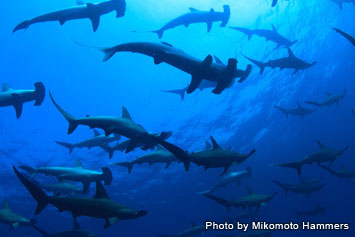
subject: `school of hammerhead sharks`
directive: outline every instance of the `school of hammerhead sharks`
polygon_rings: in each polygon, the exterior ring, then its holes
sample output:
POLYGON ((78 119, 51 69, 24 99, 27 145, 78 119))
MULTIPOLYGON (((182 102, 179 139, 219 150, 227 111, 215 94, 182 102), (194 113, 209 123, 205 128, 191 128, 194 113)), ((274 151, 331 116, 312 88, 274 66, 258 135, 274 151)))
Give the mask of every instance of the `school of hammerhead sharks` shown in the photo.
MULTIPOLYGON (((232 207, 248 209, 244 216, 255 216, 262 206, 273 199, 276 193, 268 195, 253 193, 248 187, 248 195, 231 201, 212 195, 214 191, 231 183, 239 183, 244 179, 250 178, 252 174, 251 168, 237 172, 227 172, 232 165, 243 163, 255 153, 254 149, 245 154, 222 148, 212 136, 203 151, 191 152, 165 141, 172 136, 172 132, 150 133, 134 121, 126 108, 122 107, 122 117, 96 116, 76 117, 65 110, 58 104, 53 95, 49 93, 50 98, 56 108, 69 123, 68 134, 73 133, 79 125, 87 126, 94 131, 94 137, 74 144, 58 141, 57 144, 69 149, 70 154, 74 148, 86 148, 99 147, 107 151, 110 160, 116 151, 128 153, 136 149, 150 152, 129 162, 110 163, 114 165, 126 167, 130 173, 134 165, 142 164, 164 163, 167 169, 173 162, 182 163, 187 172, 190 168, 190 164, 193 163, 206 169, 223 168, 222 177, 211 189, 200 194, 230 209, 232 207), (111 144, 120 140, 121 136, 128 139, 111 146, 111 144), (104 130, 103 135, 97 129, 104 130)), ((36 215, 42 212, 48 204, 57 208, 59 212, 68 211, 73 215, 74 229, 50 234, 37 226, 35 220, 22 217, 11 210, 6 200, 4 202, 4 209, 0 210, 0 223, 10 224, 10 230, 23 226, 31 226, 44 236, 99 236, 82 229, 75 218, 83 216, 105 220, 104 229, 119 221, 139 218, 148 214, 147 210, 136 210, 110 199, 103 186, 110 185, 113 178, 111 170, 106 166, 100 171, 85 169, 78 159, 73 167, 35 167, 25 166, 13 167, 14 173, 37 202, 36 215), (34 179, 37 174, 57 177, 59 183, 53 184, 40 183, 34 179), (89 191, 91 182, 96 184, 96 193, 94 197, 84 197, 89 191), (82 183, 83 187, 75 186, 73 182, 82 183), (52 197, 47 193, 53 193, 52 197)), ((217 57, 209 55, 202 61, 167 43, 141 42, 130 42, 106 48, 97 48, 105 54, 103 61, 107 61, 117 53, 124 52, 139 53, 153 58, 155 64, 165 63, 191 75, 191 82, 185 89, 164 91, 177 94, 183 99, 185 94, 193 93, 196 89, 213 88, 213 94, 220 94, 226 89, 232 86, 236 80, 241 83, 247 79, 252 69, 252 65, 248 65, 245 70, 237 68, 238 61, 231 57, 226 65, 217 57)), ((13 31, 25 30, 33 24, 57 20, 62 25, 70 20, 90 19, 94 31, 98 30, 101 15, 115 12, 117 18, 124 17, 126 9, 126 0, 109 0, 97 4, 78 2, 78 6, 45 14, 23 22, 16 26, 13 31)), ((290 47, 298 41, 292 41, 282 36, 273 25, 271 30, 263 29, 248 29, 240 27, 228 27, 247 35, 248 39, 255 35, 265 38, 288 50, 288 56, 263 62, 244 56, 252 63, 260 68, 260 75, 267 68, 293 69, 294 74, 301 70, 307 70, 318 62, 309 63, 295 56, 290 47)), ((342 156, 348 148, 336 149, 327 147, 318 140, 319 150, 301 160, 275 165, 279 167, 295 169, 300 177, 303 166, 315 163, 333 175, 346 179, 355 178, 355 171, 345 167, 341 170, 335 170, 331 168, 332 163, 342 156), (323 163, 330 163, 326 167, 323 163)), ((152 31, 161 39, 166 31, 176 27, 199 23, 206 23, 208 33, 215 22, 221 22, 220 27, 227 27, 231 12, 229 5, 224 5, 222 13, 214 10, 202 11, 192 8, 189 12, 170 21, 158 30, 152 31)), ((34 90, 15 90, 4 82, 0 96, 0 106, 14 106, 17 118, 21 117, 23 103, 33 101, 35 106, 40 106, 45 98, 45 87, 42 82, 36 82, 34 90)), ((321 179, 313 180, 305 180, 301 178, 301 182, 297 184, 285 184, 274 180, 272 181, 286 192, 309 195, 322 189, 324 185, 321 179)), ((338 94, 330 94, 322 101, 304 101, 311 106, 320 107, 339 104, 346 94, 345 92, 338 94)), ((291 115, 303 117, 316 111, 303 107, 299 102, 296 108, 290 109, 274 106, 287 116, 291 115)), ((174 235, 159 235, 162 236, 189 236, 203 234, 206 230, 205 225, 195 225, 189 229, 174 235)), ((318 205, 314 209, 303 211, 294 210, 297 215, 302 216, 316 215, 324 212, 326 208, 318 205)), ((342 30, 335 28, 333 29, 355 47, 355 38, 342 30)), ((271 232, 256 230, 244 234, 243 236, 271 236, 271 232)), ((355 0, 331 0, 342 8, 343 4, 354 4, 355 0)), ((272 8, 277 4, 277 0, 272 0, 272 8)))

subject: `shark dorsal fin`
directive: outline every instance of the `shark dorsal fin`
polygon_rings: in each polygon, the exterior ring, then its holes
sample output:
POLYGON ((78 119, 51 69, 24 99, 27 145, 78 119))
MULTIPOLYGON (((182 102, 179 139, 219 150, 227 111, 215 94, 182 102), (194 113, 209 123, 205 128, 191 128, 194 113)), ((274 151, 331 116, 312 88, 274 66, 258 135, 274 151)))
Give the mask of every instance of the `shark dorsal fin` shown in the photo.
POLYGON ((197 225, 193 220, 191 223, 192 228, 196 227, 197 225))
POLYGON ((93 131, 94 133, 95 138, 96 137, 101 135, 100 131, 99 133, 95 128, 93 131))
POLYGON ((211 136, 210 137, 212 143, 213 149, 214 150, 221 149, 221 148, 214 138, 211 136))
POLYGON ((78 160, 75 160, 74 168, 83 168, 83 166, 80 160, 76 159, 78 160))
POLYGON ((163 146, 157 145, 157 151, 163 151, 165 150, 161 147, 163 146))
POLYGON ((109 197, 106 192, 102 183, 100 182, 96 182, 96 194, 94 198, 101 199, 109 199, 109 197))
POLYGON ((249 195, 252 195, 253 193, 253 191, 251 190, 249 186, 246 187, 246 188, 249 195))
POLYGON ((272 26, 272 30, 276 33, 277 33, 277 30, 273 24, 270 26, 272 26))
POLYGON ((294 54, 290 48, 288 48, 288 57, 291 58, 296 58, 294 54))
POLYGON ((216 56, 214 56, 214 58, 217 64, 223 65, 225 64, 221 61, 223 60, 219 60, 221 59, 216 56))
POLYGON ((212 148, 212 146, 210 142, 206 141, 205 143, 205 147, 207 150, 212 148))
POLYGON ((77 220, 75 219, 77 218, 73 218, 73 230, 80 230, 81 228, 81 227, 77 220))
POLYGON ((318 140, 316 141, 318 145, 320 148, 321 149, 326 149, 326 147, 318 140))
POLYGON ((9 85, 10 84, 4 83, 2 85, 2 90, 3 92, 13 90, 9 85))
POLYGON ((190 7, 189 10, 192 12, 197 12, 200 11, 195 8, 190 7))
POLYGON ((11 210, 10 206, 9 205, 7 200, 5 198, 3 202, 4 209, 11 210))
POLYGON ((127 119, 133 122, 132 118, 127 109, 125 108, 127 107, 122 106, 122 118, 127 119))
POLYGON ((214 13, 215 11, 212 7, 210 10, 210 13, 214 13))

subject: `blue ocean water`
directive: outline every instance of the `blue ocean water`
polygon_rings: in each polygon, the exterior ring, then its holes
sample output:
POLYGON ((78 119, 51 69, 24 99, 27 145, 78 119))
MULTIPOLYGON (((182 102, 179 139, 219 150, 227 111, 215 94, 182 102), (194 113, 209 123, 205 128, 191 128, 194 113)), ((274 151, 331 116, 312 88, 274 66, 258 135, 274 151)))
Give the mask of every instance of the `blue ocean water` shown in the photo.
MULTIPOLYGON (((277 196, 260 210, 257 220, 279 223, 310 221, 317 223, 350 223, 350 231, 274 231, 273 236, 355 236, 354 203, 354 181, 338 179, 316 165, 305 166, 302 177, 323 178, 324 188, 308 197, 285 193, 271 181, 275 179, 286 183, 298 183, 299 179, 296 171, 272 166, 274 164, 299 160, 318 150, 317 138, 328 147, 340 149, 350 146, 341 158, 333 164, 333 169, 340 169, 342 164, 355 171, 355 118, 350 110, 355 109, 355 88, 354 77, 355 60, 354 47, 331 28, 336 27, 354 35, 354 5, 344 4, 342 10, 334 2, 327 0, 303 0, 280 1, 276 7, 271 8, 271 1, 265 0, 234 1, 230 0, 154 1, 127 0, 127 10, 124 18, 116 18, 113 12, 102 17, 98 31, 94 33, 89 20, 69 21, 61 27, 58 22, 35 24, 24 32, 12 33, 13 28, 20 22, 45 13, 75 5, 75 0, 55 1, 0 1, 0 8, 4 10, 0 16, 0 49, 2 80, 15 88, 33 88, 34 82, 41 81, 67 111, 78 116, 95 115, 121 116, 121 107, 126 106, 135 121, 151 132, 173 131, 170 142, 190 151, 202 150, 211 134, 222 147, 245 153, 255 148, 257 152, 244 163, 230 169, 237 171, 252 167, 254 176, 246 183, 256 193, 271 194, 277 191, 277 196), (172 19, 189 11, 189 7, 205 10, 212 8, 220 12, 224 4, 230 5, 231 17, 228 25, 256 29, 271 29, 272 23, 285 38, 299 40, 292 48, 296 56, 308 62, 318 61, 317 65, 293 75, 293 70, 266 69, 261 76, 256 65, 244 83, 236 83, 220 95, 214 95, 209 88, 186 95, 183 101, 178 96, 160 91, 187 87, 190 81, 190 76, 166 64, 154 65, 152 58, 140 54, 120 53, 107 62, 102 62, 102 53, 94 49, 79 46, 74 41, 104 47, 134 41, 160 42, 155 34, 148 32, 159 28, 172 19), (289 118, 273 107, 279 105, 288 108, 297 107, 297 102, 325 99, 325 92, 342 93, 345 88, 348 92, 338 106, 320 108, 315 113, 303 118, 289 116, 289 118), (317 217, 298 218, 290 209, 311 209, 317 202, 329 208, 325 213, 317 217)), ((191 223, 203 224, 206 220, 225 221, 238 215, 243 210, 232 208, 231 214, 222 206, 197 193, 209 188, 219 180, 222 169, 204 169, 192 164, 190 172, 185 172, 182 164, 173 164, 166 170, 163 165, 135 166, 130 174, 122 167, 111 167, 114 177, 112 185, 105 187, 110 198, 133 208, 147 210, 150 214, 138 219, 120 222, 103 231, 103 221, 84 217, 77 218, 83 228, 103 236, 154 236, 158 233, 178 233, 191 227, 191 223)), ((21 118, 17 120, 13 107, 1 108, 0 128, 1 186, 0 199, 7 199, 13 210, 26 217, 33 218, 36 202, 12 172, 12 165, 51 166, 73 166, 75 159, 80 159, 84 167, 97 170, 111 162, 128 161, 146 152, 138 150, 125 154, 117 151, 112 161, 101 149, 77 149, 70 155, 66 149, 55 144, 55 140, 75 142, 92 137, 92 130, 81 126, 71 135, 67 135, 67 123, 54 106, 47 95, 41 107, 35 107, 30 103, 25 104, 21 118)), ((249 62, 242 54, 263 61, 287 56, 287 50, 257 36, 250 40, 243 34, 215 23, 210 33, 206 32, 206 24, 194 24, 186 28, 182 26, 165 32, 163 40, 200 59, 209 54, 218 56, 224 62, 233 57, 238 58, 238 68, 244 69, 249 62)), ((51 232, 72 229, 72 215, 67 212, 59 212, 53 207, 47 207, 45 211, 35 217, 38 226, 51 232)), ((213 194, 230 200, 247 194, 245 181, 241 186, 233 184, 213 194)), ((41 236, 34 230, 25 226, 8 232, 8 225, 0 225, 0 236, 41 236)), ((216 236, 222 232, 208 231, 203 236, 216 236)), ((241 232, 223 232, 238 237, 241 232)), ((91 196, 95 192, 92 184, 91 196)))

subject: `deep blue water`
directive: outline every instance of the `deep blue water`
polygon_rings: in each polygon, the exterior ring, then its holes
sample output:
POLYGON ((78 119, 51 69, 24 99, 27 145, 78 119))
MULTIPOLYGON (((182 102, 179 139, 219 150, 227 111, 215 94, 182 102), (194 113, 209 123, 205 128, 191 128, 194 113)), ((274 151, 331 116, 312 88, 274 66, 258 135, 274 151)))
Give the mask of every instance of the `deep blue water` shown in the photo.
MULTIPOLYGON (((127 107, 134 120, 150 132, 174 131, 169 141, 191 151, 203 149, 206 141, 212 134, 222 147, 246 153, 254 147, 257 152, 241 166, 234 166, 231 170, 242 170, 249 166, 255 171, 247 185, 256 193, 278 193, 274 200, 261 208, 259 219, 274 222, 283 222, 309 220, 322 223, 350 223, 350 231, 316 232, 312 231, 274 232, 273 236, 355 236, 354 201, 355 196, 354 181, 337 179, 315 165, 305 166, 302 177, 317 178, 323 177, 324 189, 308 197, 285 193, 271 181, 275 179, 288 183, 300 181, 295 171, 271 166, 273 164, 297 160, 319 150, 315 140, 320 139, 327 147, 341 149, 347 145, 351 146, 340 159, 333 164, 333 169, 340 169, 342 163, 355 171, 355 118, 351 111, 355 106, 355 60, 354 47, 331 28, 336 27, 354 35, 354 5, 344 4, 342 11, 334 2, 326 0, 304 0, 280 1, 275 8, 271 8, 271 1, 265 0, 234 1, 230 0, 156 1, 127 0, 127 9, 125 17, 116 19, 114 13, 103 16, 98 31, 93 33, 89 20, 70 21, 61 27, 57 22, 32 25, 26 32, 11 32, 20 21, 55 10, 74 6, 74 0, 56 1, 35 0, 27 1, 0 1, 0 34, 1 80, 16 88, 32 89, 35 82, 42 81, 64 108, 77 116, 94 115, 121 116, 121 106, 127 107), (92 45, 107 46, 134 41, 160 42, 156 36, 148 31, 159 28, 173 18, 187 12, 189 7, 205 10, 214 9, 219 12, 225 3, 231 6, 231 18, 227 26, 268 29, 274 24, 280 33, 290 39, 299 40, 292 48, 296 56, 309 62, 318 61, 314 67, 292 75, 293 71, 267 68, 261 76, 255 64, 249 78, 241 84, 236 83, 220 95, 215 95, 208 89, 187 95, 182 102, 178 96, 161 92, 161 90, 184 88, 190 81, 190 76, 166 64, 154 65, 152 58, 137 54, 119 53, 106 63, 101 62, 102 55, 99 51, 78 46, 73 40, 92 45), (287 108, 296 107, 296 101, 325 99, 325 91, 341 93, 345 88, 348 92, 339 105, 319 109, 313 114, 302 118, 290 116, 287 120, 273 105, 280 105, 287 108), (324 215, 304 219, 298 218, 291 212, 290 208, 305 209, 313 207, 317 202, 329 208, 324 215)), ((149 214, 141 219, 120 222, 103 231, 103 221, 84 217, 78 219, 83 228, 105 236, 154 236, 158 233, 178 233, 190 227, 192 222, 202 224, 207 220, 223 221, 240 213, 240 208, 228 213, 225 208, 198 194, 215 184, 220 178, 221 169, 204 169, 195 165, 186 173, 181 164, 174 164, 166 171, 163 165, 135 166, 131 175, 123 168, 113 166, 114 180, 111 186, 105 186, 110 198, 134 208, 148 210, 149 214)), ((76 149, 70 156, 67 150, 55 144, 55 140, 75 142, 92 137, 92 131, 86 127, 80 127, 71 135, 67 135, 67 123, 52 104, 48 95, 41 107, 35 107, 30 103, 25 104, 21 118, 17 121, 13 108, 1 108, 0 128, 1 186, 0 199, 6 198, 15 212, 27 217, 33 217, 36 203, 13 173, 11 165, 54 166, 72 166, 75 159, 80 159, 85 167, 97 170, 111 162, 101 149, 76 149)), ((206 33, 206 24, 199 24, 176 28, 165 32, 163 40, 201 59, 209 54, 216 55, 225 62, 235 56, 243 70, 249 62, 241 54, 263 61, 287 56, 287 50, 256 36, 249 41, 246 36, 227 27, 221 29, 216 22, 210 33, 206 33)), ((49 207, 36 217, 38 226, 51 232, 73 228, 71 214, 49 207)), ((240 187, 234 184, 217 191, 215 195, 230 199, 247 194, 245 181, 240 187)), ((22 227, 8 233, 8 226, 0 224, 0 236, 40 236, 34 229, 22 227)), ((144 152, 138 150, 128 154, 117 152, 112 162, 131 160, 144 152)), ((215 236, 218 232, 208 231, 204 236, 215 236)))

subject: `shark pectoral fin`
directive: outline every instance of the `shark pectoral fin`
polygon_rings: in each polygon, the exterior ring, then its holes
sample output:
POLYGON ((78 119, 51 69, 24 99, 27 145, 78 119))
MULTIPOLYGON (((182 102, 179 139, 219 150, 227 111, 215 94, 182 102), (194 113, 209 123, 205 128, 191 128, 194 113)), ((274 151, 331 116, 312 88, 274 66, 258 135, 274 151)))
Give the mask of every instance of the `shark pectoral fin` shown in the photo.
POLYGON ((213 57, 210 55, 208 55, 204 60, 196 69, 196 73, 192 74, 192 77, 191 82, 187 90, 188 95, 189 94, 196 90, 200 84, 203 78, 200 74, 204 74, 210 67, 213 61, 213 57))
POLYGON ((170 167, 168 166, 170 166, 172 162, 167 162, 165 168, 166 169, 170 167))
POLYGON ((227 174, 225 173, 229 170, 230 166, 229 164, 228 166, 226 166, 224 167, 224 171, 219 175, 222 176, 225 174, 227 174))
POLYGON ((11 94, 11 95, 14 100, 14 104, 13 105, 15 109, 16 113, 16 117, 19 118, 21 116, 22 112, 22 110, 23 104, 21 100, 21 96, 19 94, 15 93, 11 94))
POLYGON ((295 75, 299 70, 300 69, 295 69, 295 70, 292 75, 295 75))
POLYGON ((111 226, 111 223, 109 218, 106 218, 105 221, 104 229, 105 229, 111 226))
POLYGON ((100 21, 100 15, 95 12, 97 12, 96 5, 92 4, 93 3, 88 3, 87 6, 88 11, 89 9, 90 14, 89 19, 90 19, 92 23, 93 31, 96 32, 98 28, 100 21))
POLYGON ((193 92, 197 89, 200 84, 202 80, 202 77, 193 75, 192 76, 191 82, 187 90, 187 94, 189 94, 193 92))
POLYGON ((212 21, 208 21, 207 24, 207 32, 210 32, 211 31, 213 22, 212 21))
POLYGON ((20 224, 17 222, 13 223, 10 227, 9 230, 13 230, 17 228, 17 226, 18 228, 20 224))

